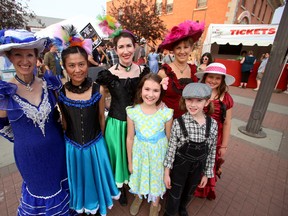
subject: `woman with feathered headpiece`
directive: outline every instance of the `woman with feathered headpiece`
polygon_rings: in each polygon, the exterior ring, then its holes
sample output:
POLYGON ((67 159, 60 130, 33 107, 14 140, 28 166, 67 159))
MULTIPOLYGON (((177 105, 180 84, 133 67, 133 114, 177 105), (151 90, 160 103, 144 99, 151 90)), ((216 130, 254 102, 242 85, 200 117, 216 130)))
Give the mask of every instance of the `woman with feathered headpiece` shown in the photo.
POLYGON ((64 26, 62 29, 63 50, 61 54, 63 65, 71 81, 66 82, 61 90, 58 98, 60 109, 62 113, 63 121, 65 132, 66 150, 68 177, 71 196, 70 203, 70 207, 79 213, 94 214, 97 212, 103 215, 107 215, 107 209, 113 206, 113 199, 119 199, 120 193, 116 186, 111 167, 105 141, 103 137, 105 127, 104 104, 104 89, 87 77, 88 73, 88 54, 90 54, 92 49, 92 41, 89 39, 82 39, 73 26, 64 26))
MULTIPOLYGON (((119 58, 119 63, 113 66, 108 70, 104 70, 100 72, 96 81, 101 85, 105 86, 109 91, 111 95, 111 103, 106 123, 105 138, 107 145, 111 163, 117 186, 121 189, 121 196, 119 200, 121 205, 123 206, 127 205, 127 199, 124 185, 128 183, 129 179, 129 175, 127 157, 126 144, 127 124, 126 107, 133 104, 136 90, 141 76, 147 74, 150 69, 134 64, 132 60, 135 52, 135 46, 136 40, 134 35, 129 31, 123 30, 119 26, 118 28, 114 28, 110 36, 113 40, 116 52, 119 58)), ((109 21, 101 21, 109 24, 109 21)))

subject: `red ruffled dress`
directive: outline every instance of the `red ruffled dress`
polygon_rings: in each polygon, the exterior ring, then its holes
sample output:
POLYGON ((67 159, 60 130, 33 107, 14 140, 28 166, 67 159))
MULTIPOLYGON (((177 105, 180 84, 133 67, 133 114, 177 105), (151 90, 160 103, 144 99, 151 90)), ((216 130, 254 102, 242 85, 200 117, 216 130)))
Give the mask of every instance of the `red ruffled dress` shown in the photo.
MULTIPOLYGON (((214 168, 214 176, 213 178, 209 178, 207 183, 205 187, 200 189, 198 186, 194 194, 195 197, 199 197, 203 198, 214 199, 216 198, 215 188, 217 179, 216 172, 216 167, 219 167, 221 162, 221 158, 219 157, 217 153, 220 148, 222 144, 223 134, 223 124, 222 120, 223 116, 223 112, 221 109, 221 101, 217 99, 218 100, 212 100, 212 101, 214 105, 214 113, 210 116, 213 118, 217 121, 218 127, 218 136, 217 143, 216 156, 214 168)), ((226 92, 223 99, 222 103, 226 106, 226 110, 230 109, 233 107, 234 103, 233 99, 230 94, 226 92)))
POLYGON ((191 78, 183 78, 177 79, 176 75, 172 69, 168 64, 164 64, 163 63, 162 68, 165 72, 166 76, 169 77, 169 82, 168 87, 162 100, 166 105, 169 109, 170 108, 174 110, 173 119, 180 117, 185 111, 180 110, 179 106, 179 102, 182 95, 183 90, 186 85, 192 82, 197 82, 198 80, 195 74, 198 68, 194 65, 188 64, 190 68, 191 72, 191 78))

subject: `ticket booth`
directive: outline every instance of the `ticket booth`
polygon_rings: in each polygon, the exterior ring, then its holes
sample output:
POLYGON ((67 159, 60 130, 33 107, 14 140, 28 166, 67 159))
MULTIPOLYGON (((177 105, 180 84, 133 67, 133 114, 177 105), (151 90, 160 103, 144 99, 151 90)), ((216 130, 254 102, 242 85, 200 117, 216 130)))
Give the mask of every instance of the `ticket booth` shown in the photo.
MULTIPOLYGON (((278 27, 278 25, 257 25, 249 24, 251 25, 233 24, 210 24, 207 33, 205 40, 203 44, 202 54, 206 52, 210 52, 214 58, 215 62, 223 63, 226 67, 228 73, 234 76, 236 80, 233 86, 239 86, 241 77, 241 66, 239 58, 240 54, 243 50, 247 51, 252 50, 257 60, 256 64, 254 66, 253 71, 249 78, 247 86, 249 88, 256 88, 256 82, 257 70, 260 64, 260 58, 263 53, 270 52, 273 44, 274 40, 278 27)), ((275 88, 283 91, 287 89, 288 69, 286 64, 278 80, 277 86, 275 88)))

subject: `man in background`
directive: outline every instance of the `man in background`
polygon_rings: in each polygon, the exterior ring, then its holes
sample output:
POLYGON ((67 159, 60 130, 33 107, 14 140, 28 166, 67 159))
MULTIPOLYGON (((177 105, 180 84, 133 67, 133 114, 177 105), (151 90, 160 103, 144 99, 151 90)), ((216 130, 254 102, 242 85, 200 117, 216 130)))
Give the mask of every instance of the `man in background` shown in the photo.
POLYGON ((146 41, 143 37, 140 41, 140 45, 138 46, 136 46, 135 52, 133 60, 136 64, 140 65, 144 65, 146 62, 146 56, 145 47, 146 41))
POLYGON ((268 60, 270 56, 270 54, 268 53, 266 53, 262 55, 261 59, 262 61, 258 69, 257 74, 256 80, 257 84, 257 86, 254 90, 253 88, 254 91, 258 91, 261 83, 261 81, 263 77, 264 73, 268 60))
POLYGON ((53 73, 53 75, 61 75, 62 77, 62 69, 60 61, 60 59, 57 52, 58 52, 58 49, 56 45, 57 44, 51 43, 49 49, 49 50, 44 56, 44 61, 45 69, 53 73))
POLYGON ((108 42, 107 45, 107 51, 106 49, 107 56, 109 60, 110 67, 114 65, 119 63, 119 58, 114 48, 114 44, 112 42, 108 42))

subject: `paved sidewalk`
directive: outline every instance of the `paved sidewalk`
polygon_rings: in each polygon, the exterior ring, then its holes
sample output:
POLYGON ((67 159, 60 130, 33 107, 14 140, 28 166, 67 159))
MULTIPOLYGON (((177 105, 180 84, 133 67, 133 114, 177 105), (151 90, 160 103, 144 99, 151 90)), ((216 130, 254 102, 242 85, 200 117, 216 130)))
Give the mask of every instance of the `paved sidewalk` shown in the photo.
MULTIPOLYGON (((262 125, 264 131, 269 129, 278 136, 279 145, 273 145, 272 151, 270 146, 263 147, 262 143, 271 141, 270 132, 268 137, 264 139, 247 139, 241 138, 236 126, 231 132, 231 136, 228 150, 223 167, 223 173, 221 178, 216 185, 216 192, 217 198, 213 201, 197 198, 193 199, 189 207, 190 216, 248 216, 252 215, 259 216, 267 215, 272 216, 286 216, 288 211, 288 108, 288 95, 283 93, 273 93, 269 106, 262 125)), ((0 216, 12 215, 16 215, 16 211, 20 194, 21 178, 14 163, 10 165, 6 165, 0 169, 0 216)), ((247 123, 256 93, 250 89, 242 89, 235 87, 230 87, 230 92, 236 101, 233 111, 233 122, 247 123)), ((129 207, 121 207, 117 201, 113 209, 109 211, 108 216, 129 216, 129 207)), ((149 206, 146 202, 144 202, 138 216, 149 216, 149 206)), ((129 204, 131 204, 133 197, 129 195, 129 204)), ((2 154, 0 151, 0 166, 2 161, 2 154)), ((162 216, 163 210, 160 211, 162 216)))

